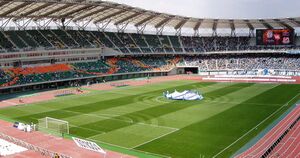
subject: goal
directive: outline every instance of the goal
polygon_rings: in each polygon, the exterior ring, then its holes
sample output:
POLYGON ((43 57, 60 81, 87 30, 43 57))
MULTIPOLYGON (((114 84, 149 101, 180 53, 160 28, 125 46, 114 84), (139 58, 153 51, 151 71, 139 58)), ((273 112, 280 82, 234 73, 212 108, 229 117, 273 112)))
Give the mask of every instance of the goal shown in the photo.
POLYGON ((59 134, 63 136, 65 134, 69 134, 69 123, 66 121, 49 117, 44 117, 46 118, 39 119, 38 122, 38 129, 42 131, 51 132, 49 133, 59 134))

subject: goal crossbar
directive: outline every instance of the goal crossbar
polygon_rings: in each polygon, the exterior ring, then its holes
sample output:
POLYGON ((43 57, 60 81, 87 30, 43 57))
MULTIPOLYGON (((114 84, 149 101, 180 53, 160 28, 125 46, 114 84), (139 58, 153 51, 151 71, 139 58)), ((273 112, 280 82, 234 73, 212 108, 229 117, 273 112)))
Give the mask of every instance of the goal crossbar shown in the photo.
POLYGON ((51 131, 59 133, 64 134, 64 133, 69 134, 69 122, 67 121, 54 118, 48 117, 43 118, 38 120, 39 122, 39 128, 43 128, 51 131))

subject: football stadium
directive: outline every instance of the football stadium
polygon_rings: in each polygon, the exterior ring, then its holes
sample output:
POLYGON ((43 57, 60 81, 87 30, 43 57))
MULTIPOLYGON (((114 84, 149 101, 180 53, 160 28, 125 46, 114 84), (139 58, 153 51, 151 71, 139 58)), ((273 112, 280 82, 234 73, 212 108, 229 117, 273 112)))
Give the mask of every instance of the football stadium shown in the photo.
POLYGON ((0 0, 0 157, 17 158, 101 158, 222 158, 300 158, 300 36, 300 16, 264 18, 220 18, 193 17, 188 14, 182 15, 110 1, 92 0, 0 0))

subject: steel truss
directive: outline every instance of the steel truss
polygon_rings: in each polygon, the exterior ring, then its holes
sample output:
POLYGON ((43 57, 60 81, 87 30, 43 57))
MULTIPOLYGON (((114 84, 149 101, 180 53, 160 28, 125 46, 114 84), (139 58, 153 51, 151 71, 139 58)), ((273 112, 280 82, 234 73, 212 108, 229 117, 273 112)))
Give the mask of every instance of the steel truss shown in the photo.
POLYGON ((15 25, 16 25, 19 30, 25 30, 30 23, 31 23, 33 19, 32 18, 26 19, 28 18, 21 18, 19 19, 14 19, 12 20, 15 25))
POLYGON ((139 34, 143 34, 145 29, 147 25, 148 24, 144 24, 142 25, 136 26, 137 32, 139 34))
POLYGON ((76 26, 80 29, 82 30, 86 30, 84 29, 91 23, 92 19, 91 19, 87 21, 73 21, 76 26))
POLYGON ((69 25, 72 21, 72 19, 68 19, 64 22, 62 22, 62 19, 53 19, 53 21, 58 27, 63 29, 69 25))
POLYGON ((52 19, 34 19, 33 21, 37 26, 39 29, 44 29, 48 28, 49 24, 54 20, 52 19))
POLYGON ((0 29, 3 30, 4 30, 9 23, 11 19, 12 18, 0 18, 0 29))
POLYGON ((98 30, 104 32, 102 31, 106 31, 105 30, 109 24, 110 24, 112 20, 110 19, 108 19, 103 21, 95 23, 94 23, 98 30))
POLYGON ((131 21, 129 21, 115 25, 117 29, 118 32, 124 32, 130 22, 131 21))

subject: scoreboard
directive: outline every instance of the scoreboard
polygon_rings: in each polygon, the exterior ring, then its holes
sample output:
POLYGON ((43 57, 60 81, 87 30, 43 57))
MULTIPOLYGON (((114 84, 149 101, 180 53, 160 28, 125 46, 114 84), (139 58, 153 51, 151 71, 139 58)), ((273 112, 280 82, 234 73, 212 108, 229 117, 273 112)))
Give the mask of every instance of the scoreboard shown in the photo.
POLYGON ((256 30, 256 41, 257 45, 293 45, 294 43, 294 30, 286 29, 260 29, 256 30))

